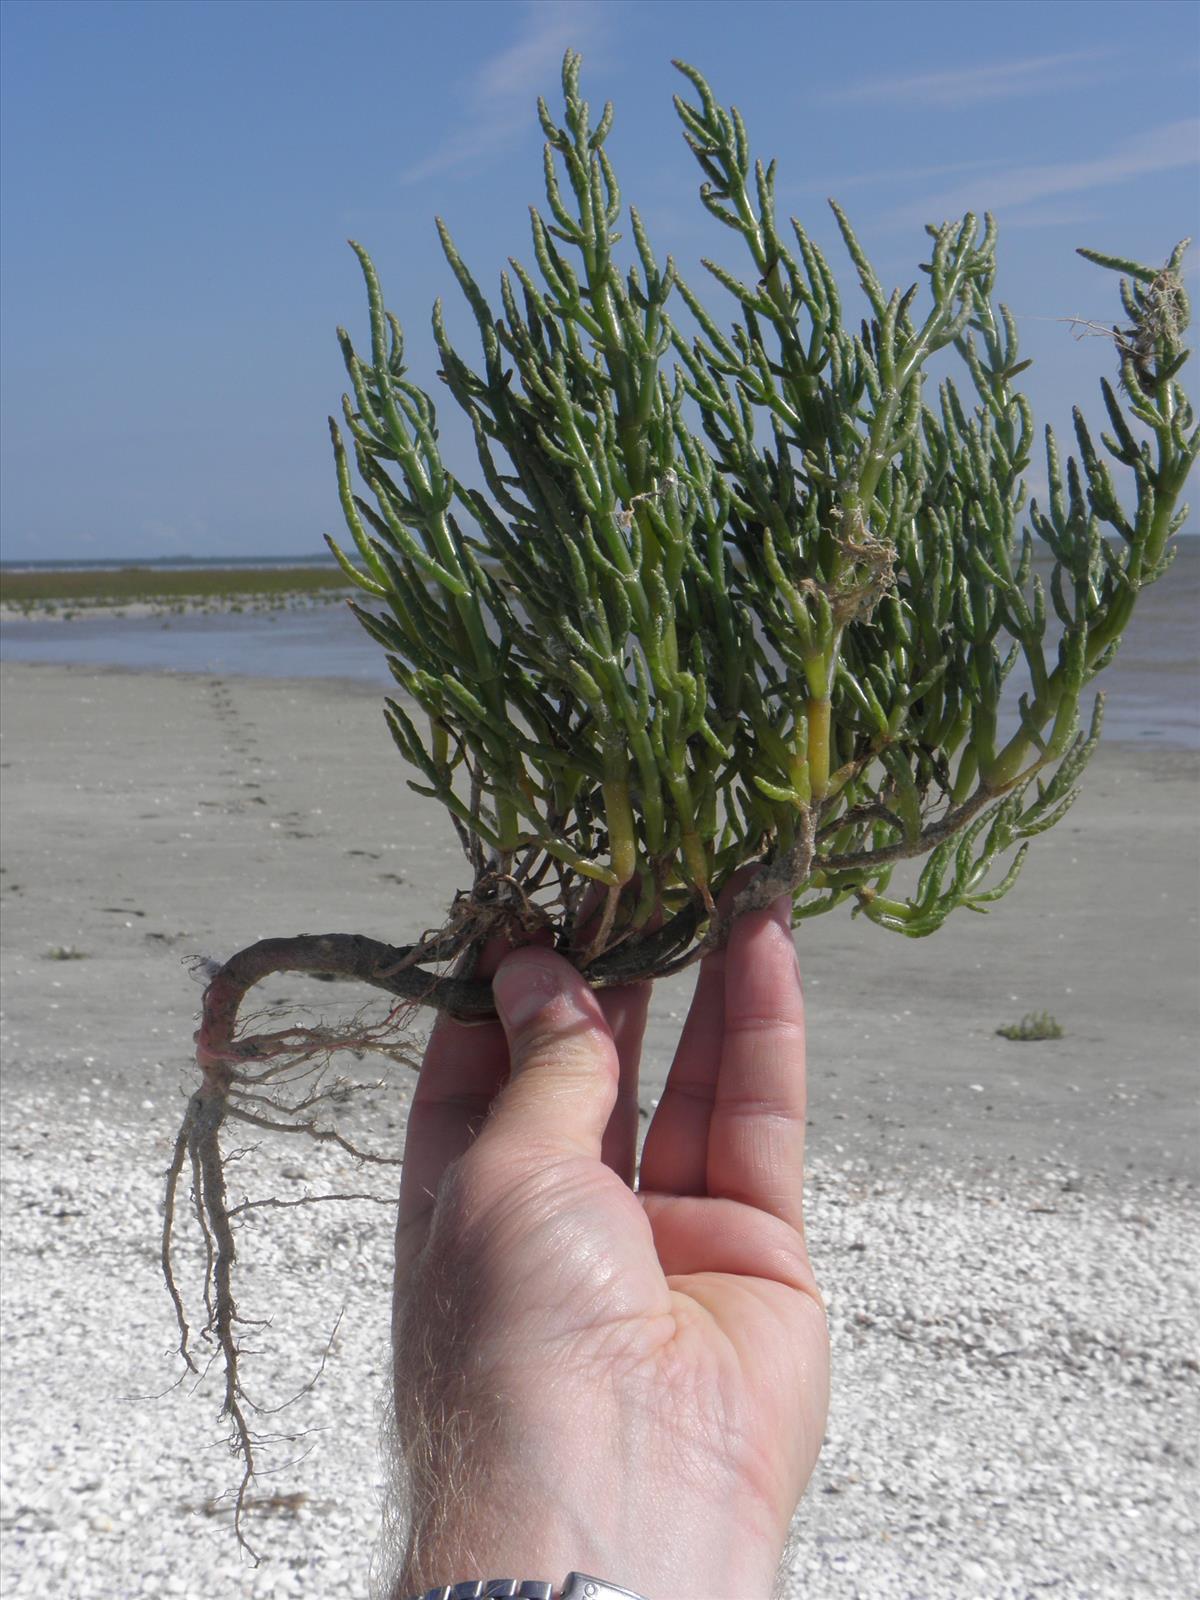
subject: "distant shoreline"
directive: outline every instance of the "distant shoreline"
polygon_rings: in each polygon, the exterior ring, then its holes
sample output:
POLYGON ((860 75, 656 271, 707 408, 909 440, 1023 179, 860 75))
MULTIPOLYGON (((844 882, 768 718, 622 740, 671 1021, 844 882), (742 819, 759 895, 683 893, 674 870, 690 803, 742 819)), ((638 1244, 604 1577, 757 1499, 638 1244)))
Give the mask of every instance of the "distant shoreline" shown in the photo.
POLYGON ((353 589, 342 569, 332 561, 324 565, 260 564, 237 566, 191 564, 167 568, 147 566, 19 569, 0 567, 0 617, 11 620, 23 617, 49 618, 137 609, 138 614, 177 613, 199 608, 242 609, 249 605, 259 607, 284 606, 298 600, 339 599, 353 589))
MULTIPOLYGON (((69 557, 45 559, 23 558, 0 558, 0 581, 16 573, 112 572, 130 570, 164 572, 170 571, 314 569, 337 571, 337 563, 328 551, 319 549, 309 553, 277 556, 263 554, 242 556, 224 555, 204 556, 184 555, 129 556, 86 558, 69 557)), ((1200 549, 1200 529, 1183 530, 1175 536, 1180 543, 1195 539, 1200 549)), ((1040 541, 1035 541, 1035 561, 1051 560, 1050 548, 1040 541)))
POLYGON ((174 556, 34 559, 0 559, 0 575, 19 572, 117 571, 129 569, 157 571, 179 569, 271 569, 283 567, 309 567, 336 568, 335 559, 325 551, 319 550, 308 554, 283 556, 256 555, 250 556, 174 556))

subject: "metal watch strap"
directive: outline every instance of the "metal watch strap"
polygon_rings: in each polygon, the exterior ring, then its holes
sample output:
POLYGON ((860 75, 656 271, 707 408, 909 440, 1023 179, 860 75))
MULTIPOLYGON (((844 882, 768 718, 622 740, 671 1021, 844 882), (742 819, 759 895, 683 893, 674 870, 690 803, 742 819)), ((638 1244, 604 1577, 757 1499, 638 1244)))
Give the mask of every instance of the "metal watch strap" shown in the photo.
MULTIPOLYGON (((408 1600, 556 1600, 552 1582, 541 1580, 485 1579, 468 1581, 431 1588, 422 1595, 412 1595, 408 1600)), ((573 1571, 568 1574, 557 1600, 642 1600, 633 1592, 588 1575, 573 1571)))
POLYGON ((419 1595, 410 1596, 408 1600, 492 1600, 496 1597, 513 1597, 517 1600, 553 1600, 553 1584, 547 1581, 504 1579, 490 1579, 461 1582, 453 1585, 436 1586, 419 1595))

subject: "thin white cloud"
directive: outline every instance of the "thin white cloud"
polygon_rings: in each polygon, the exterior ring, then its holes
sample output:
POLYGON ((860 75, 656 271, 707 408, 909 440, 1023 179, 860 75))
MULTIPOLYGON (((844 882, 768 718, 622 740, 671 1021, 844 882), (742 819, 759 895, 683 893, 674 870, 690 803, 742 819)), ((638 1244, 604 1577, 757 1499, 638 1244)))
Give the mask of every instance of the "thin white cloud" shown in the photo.
POLYGON ((1062 227, 1077 228, 1094 223, 1103 223, 1108 215, 1104 208, 1082 203, 1073 204, 1052 201, 1004 211, 1003 218, 1005 230, 1062 227))
POLYGON ((905 77, 880 77, 827 90, 821 98, 838 103, 869 102, 873 104, 903 102, 944 109, 971 107, 984 100, 1004 100, 1053 92, 1100 82, 1110 73, 1106 64, 1116 53, 1110 49, 1092 49, 1018 59, 905 77))
POLYGON ((1000 164, 999 158, 991 158, 889 169, 880 168, 781 185, 778 192, 782 198, 804 195, 839 196, 846 190, 879 186, 892 189, 898 186, 993 168, 1000 164))
POLYGON ((407 185, 452 171, 482 167, 497 159, 530 125, 537 94, 545 94, 556 85, 565 49, 595 45, 606 27, 602 6, 577 0, 534 0, 524 6, 520 33, 514 43, 482 65, 452 93, 457 130, 404 171, 400 180, 407 185))
POLYGON ((1004 212, 1062 195, 1073 195, 1126 182, 1156 172, 1195 166, 1200 155, 1200 118, 1184 118, 1134 136, 1104 156, 1081 161, 1024 165, 1008 168, 893 210, 882 221, 891 226, 959 217, 968 209, 1004 212))

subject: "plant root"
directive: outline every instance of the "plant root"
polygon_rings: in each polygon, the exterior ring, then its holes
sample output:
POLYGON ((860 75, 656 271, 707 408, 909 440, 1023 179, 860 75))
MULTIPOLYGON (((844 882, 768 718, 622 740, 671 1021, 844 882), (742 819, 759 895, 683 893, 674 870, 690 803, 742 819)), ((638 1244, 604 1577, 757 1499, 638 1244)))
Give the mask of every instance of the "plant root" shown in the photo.
POLYGON ((560 885, 560 920, 531 899, 529 874, 484 866, 472 892, 458 895, 443 928, 428 932, 411 945, 395 946, 357 934, 308 934, 258 941, 218 966, 209 964, 195 1044, 200 1083, 188 1101, 165 1177, 161 1262, 179 1333, 178 1350, 187 1371, 199 1376, 216 1359, 224 1374, 221 1414, 230 1422, 230 1449, 241 1461, 241 1478, 231 1498, 237 1543, 257 1562, 258 1556, 246 1535, 244 1518, 262 1499, 254 1494, 259 1447, 295 1436, 257 1432, 256 1417, 268 1412, 249 1398, 242 1383, 240 1330, 250 1325, 239 1312, 234 1290, 238 1230, 256 1211, 355 1200, 394 1204, 394 1197, 355 1191, 313 1194, 291 1201, 269 1196, 230 1203, 221 1133, 228 1123, 332 1146, 362 1165, 398 1167, 400 1159, 366 1151, 322 1115, 362 1085, 331 1076, 332 1057, 339 1051, 378 1052, 418 1065, 406 1035, 417 1010, 426 1005, 467 1023, 495 1018, 490 984, 470 978, 482 945, 499 935, 515 945, 552 928, 559 948, 579 965, 594 988, 630 984, 677 972, 723 943, 734 919, 806 880, 813 858, 817 813, 807 810, 795 846, 785 855, 764 863, 721 920, 711 914, 711 900, 694 895, 660 925, 632 939, 630 926, 615 928, 619 894, 605 895, 585 953, 571 948, 572 933, 589 906, 580 886, 560 885), (249 990, 279 972, 356 981, 397 999, 382 1023, 254 1030, 258 1018, 240 1018, 249 990), (201 1365, 174 1263, 180 1188, 190 1177, 192 1210, 203 1247, 203 1321, 197 1336, 214 1347, 201 1365), (448 976, 430 969, 454 962, 448 976))
MULTIPOLYGON (((229 1158, 221 1148, 221 1131, 228 1122, 333 1145, 361 1164, 397 1167, 400 1159, 364 1149, 319 1119, 323 1109, 368 1086, 331 1076, 331 1058, 337 1051, 377 1051, 413 1059, 403 1044, 402 1027, 409 1007, 396 1006, 382 1023, 334 1029, 295 1027, 273 1032, 244 1035, 236 1033, 237 1007, 248 986, 240 983, 249 971, 265 977, 264 947, 299 944, 308 955, 310 941, 267 941, 242 954, 253 959, 221 968, 206 992, 202 1024, 197 1034, 197 1058, 203 1080, 188 1102, 166 1175, 161 1253, 163 1275, 175 1310, 181 1357, 187 1369, 199 1376, 192 1331, 174 1267, 174 1243, 180 1186, 186 1172, 190 1174, 192 1207, 204 1249, 203 1286, 204 1321, 198 1336, 213 1343, 225 1377, 221 1413, 231 1423, 230 1450, 241 1459, 241 1479, 231 1497, 237 1542, 256 1563, 259 1557, 245 1534, 244 1515, 259 1504, 251 1492, 256 1478, 258 1448, 297 1436, 259 1433, 253 1417, 274 1411, 251 1400, 242 1383, 240 1328, 248 1324, 238 1311, 233 1282, 237 1253, 236 1230, 253 1210, 367 1199, 394 1206, 395 1196, 352 1192, 310 1195, 291 1202, 268 1197, 229 1204, 226 1173, 229 1158)), ((269 959, 279 963, 268 970, 297 970, 298 963, 280 959, 277 948, 269 959)), ((316 1373, 298 1393, 304 1394, 320 1378, 324 1356, 316 1373)))

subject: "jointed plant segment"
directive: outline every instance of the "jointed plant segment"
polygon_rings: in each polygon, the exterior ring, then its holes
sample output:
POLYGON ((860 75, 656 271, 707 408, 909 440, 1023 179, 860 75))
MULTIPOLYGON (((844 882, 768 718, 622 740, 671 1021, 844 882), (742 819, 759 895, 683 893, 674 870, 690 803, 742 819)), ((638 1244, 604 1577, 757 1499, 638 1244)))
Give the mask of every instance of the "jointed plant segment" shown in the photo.
POLYGON ((372 317, 369 357, 340 335, 353 391, 344 418, 370 502, 355 495, 342 431, 333 426, 342 502, 358 562, 337 554, 375 605, 357 608, 404 692, 386 708, 395 742, 454 820, 473 868, 475 902, 525 916, 553 890, 556 932, 567 943, 582 886, 603 884, 606 914, 583 954, 597 983, 671 971, 713 937, 712 894, 739 863, 762 859, 764 884, 747 901, 792 886, 803 918, 850 899, 876 922, 916 936, 933 931, 956 906, 981 907, 1007 890, 1019 865, 988 887, 994 858, 1061 817, 1096 734, 1077 733, 1080 695, 1116 649, 1140 587, 1162 572, 1197 434, 1177 383, 1187 311, 1175 254, 1162 272, 1085 253, 1129 275, 1121 290, 1132 327, 1118 336, 1125 403, 1104 385, 1113 431, 1102 446, 1136 475, 1136 511, 1124 513, 1101 455, 1077 414, 1081 463, 1063 465, 1047 432, 1050 505, 1026 509, 1023 475, 1038 444, 1029 404, 1012 387, 1022 368, 1012 316, 991 304, 996 229, 971 217, 933 229, 927 288, 885 293, 840 209, 833 209, 872 313, 861 329, 845 322, 832 271, 799 222, 782 231, 774 211, 775 165, 752 164, 741 116, 719 109, 700 74, 682 67, 696 98, 675 103, 703 174, 702 203, 742 239, 751 259, 745 280, 707 263, 737 307, 729 330, 652 250, 636 211, 629 211, 635 264, 624 274, 614 262, 621 199, 604 149, 612 108, 592 127, 573 55, 564 64, 565 125, 541 104, 549 217, 532 214, 536 275, 514 261, 493 311, 440 223, 446 257, 479 324, 483 362, 475 369, 449 344, 439 304, 433 318, 446 387, 471 420, 486 490, 466 486, 441 460, 433 401, 405 375, 402 334, 360 246, 372 317), (921 388, 926 359, 949 344, 963 357, 971 399, 946 380, 933 403, 921 388), (1030 678, 1017 732, 997 736, 1001 684, 1018 661, 1030 678), (933 852, 916 896, 889 900, 888 879, 897 859, 933 852), (1056 556, 1049 601, 1031 568, 1036 533, 1056 556), (660 904, 677 912, 670 941, 644 932, 660 904), (1148 426, 1152 441, 1135 439, 1126 413, 1148 426), (1064 631, 1048 648, 1048 611, 1064 631))
MULTIPOLYGON (((994 301, 996 227, 971 216, 933 228, 923 283, 886 292, 840 209, 833 209, 870 313, 848 321, 830 265, 800 223, 775 216, 775 164, 754 163, 739 112, 722 110, 694 68, 675 106, 703 176, 700 201, 747 249, 744 278, 706 262, 735 318, 730 324, 655 255, 636 210, 628 211, 631 265, 618 266, 622 201, 605 149, 612 107, 594 125, 579 90, 579 57, 565 58, 563 125, 541 104, 547 214, 532 213, 533 269, 512 261, 494 310, 439 222, 445 256, 478 324, 482 357, 473 365, 450 344, 439 303, 433 319, 444 385, 471 422, 483 488, 456 476, 441 457, 434 402, 406 373, 402 332, 359 245, 370 307, 370 352, 339 334, 352 391, 332 435, 350 547, 334 551, 365 597, 356 614, 385 650, 399 690, 385 714, 417 788, 446 807, 472 870, 442 930, 396 948, 348 934, 266 941, 232 957, 208 988, 199 1039, 202 1074, 171 1182, 190 1160, 211 1255, 209 1321, 225 1355, 231 1411, 248 1457, 228 1270, 233 1255, 216 1142, 222 1120, 271 1090, 279 1038, 239 1032, 237 1011, 248 988, 275 970, 334 972, 465 1017, 491 1014, 489 986, 471 982, 473 960, 488 935, 546 928, 598 986, 674 973, 725 936, 714 902, 735 867, 760 863, 730 916, 792 892, 798 921, 848 903, 885 928, 923 937, 960 906, 982 911, 1014 883, 1028 839, 1062 818, 1099 733, 1100 699, 1080 732, 1080 700, 1117 649, 1141 588, 1165 571, 1200 433, 1178 379, 1188 315, 1177 248, 1161 270, 1082 251, 1119 274, 1127 326, 1112 330, 1121 382, 1102 387, 1110 428, 1097 443, 1076 411, 1077 456, 1065 461, 1013 385, 1023 369, 1013 317, 994 301), (966 378, 924 391, 928 358, 952 348, 966 378), (1027 681, 1015 728, 1001 734, 1001 693, 1010 672, 1027 681), (1046 451, 1048 504, 1027 503, 1024 475, 1036 450, 1046 451), (888 894, 897 862, 929 857, 913 894, 888 894), (1122 507, 1106 458, 1129 470, 1135 504, 1122 507), (1032 567, 1038 538, 1054 556, 1048 592, 1032 567)), ((305 1103, 273 1106, 274 1123, 303 1124, 305 1103)), ((323 1042, 307 1035, 296 1047, 308 1062, 323 1042)))

